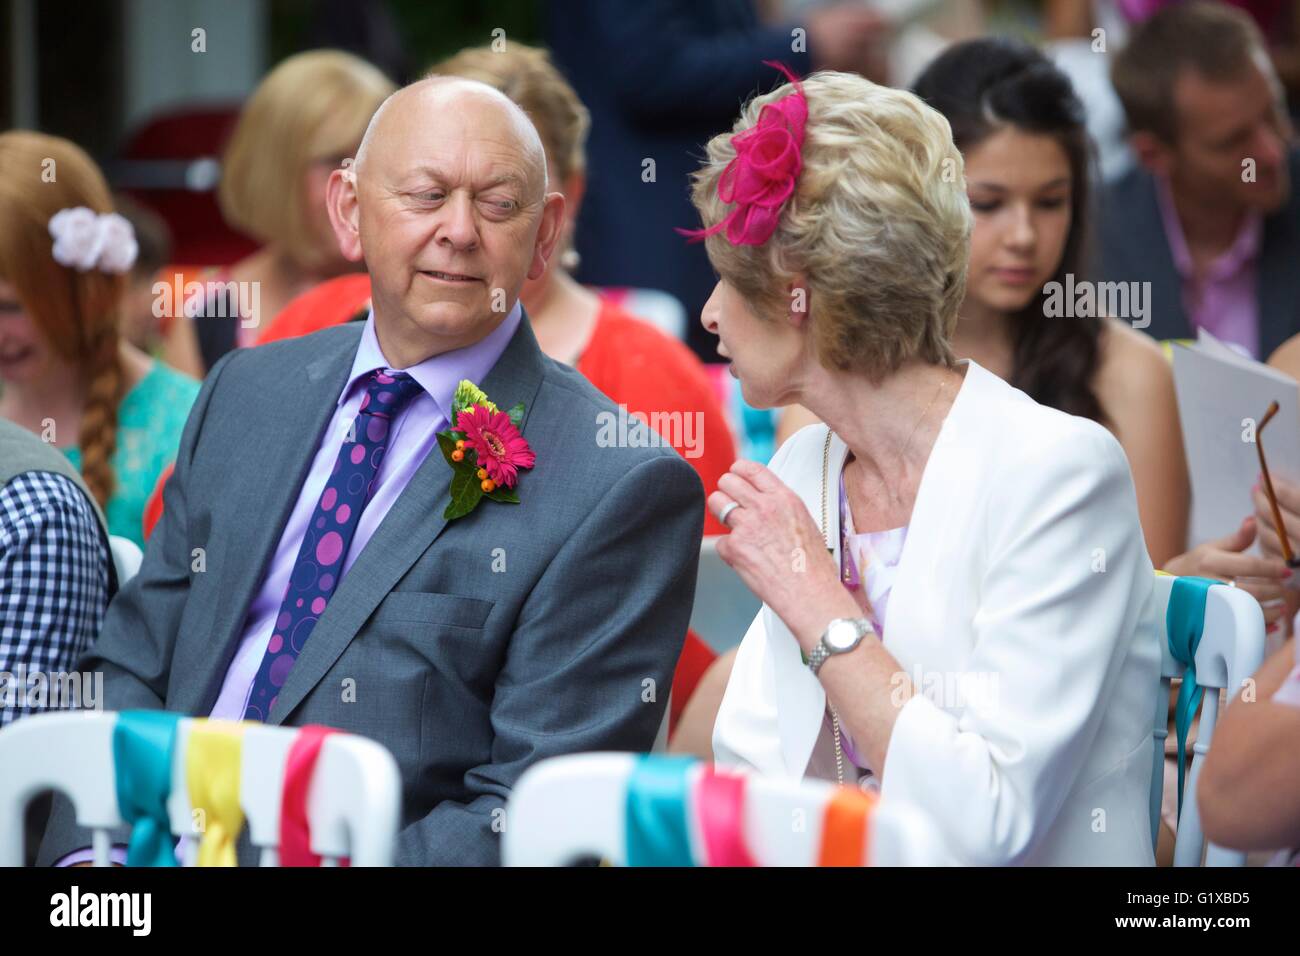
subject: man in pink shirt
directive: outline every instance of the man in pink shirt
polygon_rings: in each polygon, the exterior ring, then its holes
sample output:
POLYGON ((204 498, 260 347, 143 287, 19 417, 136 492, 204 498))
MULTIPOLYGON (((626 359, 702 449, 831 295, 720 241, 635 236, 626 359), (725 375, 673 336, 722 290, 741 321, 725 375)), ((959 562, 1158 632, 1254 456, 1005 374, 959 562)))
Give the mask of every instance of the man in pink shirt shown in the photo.
MULTIPOLYGON (((505 801, 522 770, 545 757, 590 750, 649 750, 660 724, 691 610, 703 512, 701 483, 688 463, 644 434, 618 448, 597 441, 599 416, 617 409, 577 372, 544 357, 517 298, 525 278, 540 275, 562 232, 564 197, 548 190, 543 147, 527 115, 500 93, 474 81, 437 77, 400 90, 377 111, 355 160, 329 180, 329 210, 342 251, 371 274, 373 310, 368 320, 229 354, 212 368, 188 421, 160 520, 139 571, 110 607, 99 640, 79 666, 103 673, 106 709, 156 709, 282 725, 322 724, 374 738, 392 751, 402 775, 403 807, 396 861, 416 865, 496 864, 505 801), (476 383, 501 410, 524 404, 519 430, 532 456, 498 423, 518 503, 482 498, 472 512, 447 520, 453 476, 435 437, 451 423, 453 394, 462 378, 476 383)), ((39 854, 41 861, 71 863, 91 840, 59 798, 39 854)), ((245 836, 240 862, 256 859, 245 836)))
POLYGON ((1290 185, 1300 171, 1300 154, 1290 147, 1291 129, 1284 96, 1258 30, 1249 16, 1222 3, 1194 2, 1166 7, 1137 28, 1115 62, 1112 77, 1128 119, 1130 139, 1140 165, 1107 188, 1103 196, 1100 234, 1103 277, 1108 281, 1149 282, 1149 333, 1158 339, 1194 338, 1200 327, 1251 356, 1263 359, 1300 328, 1300 203, 1290 185))

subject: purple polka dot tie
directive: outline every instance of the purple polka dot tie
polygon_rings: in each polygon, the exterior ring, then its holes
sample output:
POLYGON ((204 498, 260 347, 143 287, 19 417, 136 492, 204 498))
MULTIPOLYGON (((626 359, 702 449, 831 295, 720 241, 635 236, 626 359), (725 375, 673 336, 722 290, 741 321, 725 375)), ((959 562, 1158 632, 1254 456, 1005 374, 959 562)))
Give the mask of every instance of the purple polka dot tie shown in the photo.
POLYGON ((330 476, 308 524, 264 657, 254 680, 244 716, 247 720, 264 721, 274 706, 276 698, 336 588, 346 556, 362 512, 373 491, 375 478, 386 449, 391 421, 422 387, 405 372, 372 371, 357 415, 344 440, 330 476))

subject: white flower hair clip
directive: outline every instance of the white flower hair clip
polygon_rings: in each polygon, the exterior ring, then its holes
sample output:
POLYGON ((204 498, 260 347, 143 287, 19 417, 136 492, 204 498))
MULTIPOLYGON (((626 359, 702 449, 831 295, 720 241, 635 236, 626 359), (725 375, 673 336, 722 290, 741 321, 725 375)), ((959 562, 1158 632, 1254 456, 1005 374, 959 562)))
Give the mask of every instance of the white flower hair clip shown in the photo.
POLYGON ((98 214, 83 205, 61 210, 51 217, 48 225, 49 231, 54 240, 53 258, 61 264, 84 272, 97 268, 101 271, 113 274, 127 273, 135 263, 138 253, 138 245, 130 222, 117 213, 98 214))

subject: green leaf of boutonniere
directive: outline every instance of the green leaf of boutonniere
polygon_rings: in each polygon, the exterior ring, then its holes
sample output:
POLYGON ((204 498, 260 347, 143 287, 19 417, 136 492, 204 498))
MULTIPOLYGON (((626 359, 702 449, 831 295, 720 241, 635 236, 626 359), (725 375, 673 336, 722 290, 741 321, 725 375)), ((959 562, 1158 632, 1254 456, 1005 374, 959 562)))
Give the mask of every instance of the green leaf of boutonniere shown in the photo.
POLYGON ((438 432, 436 436, 441 451, 447 463, 453 467, 453 469, 460 470, 462 463, 456 463, 452 457, 452 454, 456 449, 455 441, 459 439, 463 439, 463 435, 450 431, 438 432))
POLYGON ((503 486, 499 486, 485 496, 492 500, 505 503, 512 503, 519 504, 520 500, 517 493, 514 489, 503 486))
POLYGON ((456 466, 450 490, 451 499, 444 513, 444 518, 449 521, 472 512, 484 495, 480 484, 472 469, 456 466))

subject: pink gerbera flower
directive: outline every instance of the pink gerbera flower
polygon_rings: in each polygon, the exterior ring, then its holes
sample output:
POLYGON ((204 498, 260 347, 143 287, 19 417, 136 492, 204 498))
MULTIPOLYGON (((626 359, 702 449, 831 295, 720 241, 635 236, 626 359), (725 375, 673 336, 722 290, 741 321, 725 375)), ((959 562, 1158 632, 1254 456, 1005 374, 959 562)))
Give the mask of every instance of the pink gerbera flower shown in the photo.
POLYGON ((487 470, 489 478, 499 485, 513 487, 517 481, 518 469, 534 467, 535 455, 505 412, 491 411, 482 405, 475 405, 472 409, 460 411, 455 427, 465 434, 466 445, 475 451, 478 465, 487 470))

